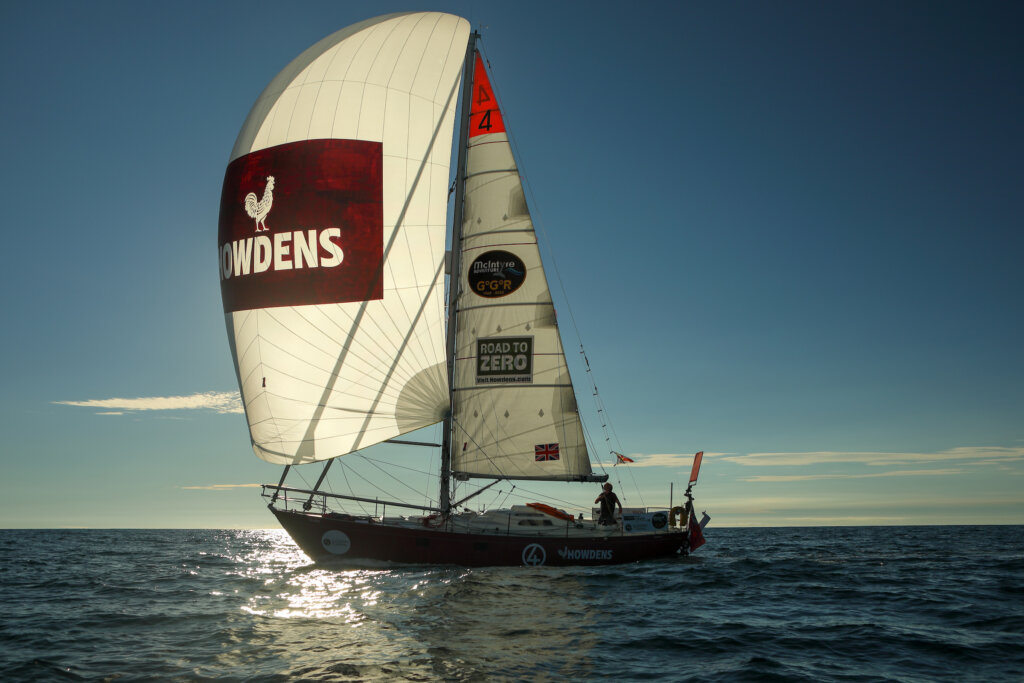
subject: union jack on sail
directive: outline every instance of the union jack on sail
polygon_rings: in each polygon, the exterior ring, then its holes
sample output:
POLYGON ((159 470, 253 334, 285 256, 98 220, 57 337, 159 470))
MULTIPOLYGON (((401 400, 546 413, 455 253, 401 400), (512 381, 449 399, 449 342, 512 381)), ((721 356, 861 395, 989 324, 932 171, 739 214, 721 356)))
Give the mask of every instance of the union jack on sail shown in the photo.
POLYGON ((535 446, 535 461, 545 461, 558 460, 560 459, 558 443, 553 443, 549 444, 541 444, 535 446))

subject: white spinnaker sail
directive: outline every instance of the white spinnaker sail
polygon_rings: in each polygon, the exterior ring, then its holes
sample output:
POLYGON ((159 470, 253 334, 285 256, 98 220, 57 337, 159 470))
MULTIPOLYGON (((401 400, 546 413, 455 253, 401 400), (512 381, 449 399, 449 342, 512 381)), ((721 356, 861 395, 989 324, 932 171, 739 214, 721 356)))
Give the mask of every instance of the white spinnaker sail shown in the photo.
POLYGON ((452 472, 472 476, 568 480, 586 478, 592 471, 535 234, 504 125, 482 63, 477 56, 472 95, 461 260, 461 288, 458 301, 452 472))
POLYGON ((327 37, 300 55, 273 80, 253 107, 235 143, 222 197, 219 258, 228 332, 255 453, 264 460, 280 464, 299 464, 332 458, 442 420, 448 404, 444 335, 444 274, 445 228, 453 123, 469 31, 466 20, 442 13, 407 13, 369 19, 327 37))

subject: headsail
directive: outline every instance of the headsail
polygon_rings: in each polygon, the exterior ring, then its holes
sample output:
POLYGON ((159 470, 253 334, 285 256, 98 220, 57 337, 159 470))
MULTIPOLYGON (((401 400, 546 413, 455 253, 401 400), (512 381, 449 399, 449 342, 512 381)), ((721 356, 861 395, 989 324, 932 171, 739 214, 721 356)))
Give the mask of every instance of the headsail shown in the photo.
POLYGON ((386 15, 357 24, 321 40, 286 67, 258 98, 237 139, 222 194, 218 257, 228 333, 255 453, 266 461, 282 464, 299 464, 332 458, 441 420, 447 408, 443 302, 445 234, 452 129, 469 29, 466 20, 439 12, 386 15))
POLYGON ((458 295, 453 423, 452 471, 457 476, 581 480, 590 479, 591 467, 534 230, 503 120, 482 61, 477 55, 474 71, 467 156, 464 218, 462 228, 460 290, 458 295))

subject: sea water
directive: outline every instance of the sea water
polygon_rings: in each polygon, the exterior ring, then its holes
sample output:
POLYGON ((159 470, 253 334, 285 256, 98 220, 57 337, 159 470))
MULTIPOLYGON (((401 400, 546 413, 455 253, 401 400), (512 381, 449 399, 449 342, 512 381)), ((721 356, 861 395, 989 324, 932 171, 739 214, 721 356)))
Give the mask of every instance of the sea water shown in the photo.
POLYGON ((1024 681, 1024 526, 722 529, 708 527, 706 545, 690 557, 611 567, 527 568, 400 567, 371 570, 313 566, 282 531, 110 530, 0 531, 0 681, 70 681, 514 680, 815 681, 1024 681))

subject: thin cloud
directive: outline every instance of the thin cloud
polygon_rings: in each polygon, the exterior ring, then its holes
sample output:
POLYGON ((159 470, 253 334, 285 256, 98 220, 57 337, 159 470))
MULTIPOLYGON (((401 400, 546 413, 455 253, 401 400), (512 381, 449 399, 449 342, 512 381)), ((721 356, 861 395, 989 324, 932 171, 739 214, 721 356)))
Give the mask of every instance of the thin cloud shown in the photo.
MULTIPOLYGON (((641 467, 670 467, 674 468, 691 466, 693 462, 695 453, 673 454, 651 454, 647 455, 639 453, 631 453, 627 455, 635 461, 634 462, 618 466, 624 466, 632 468, 641 467)), ((706 459, 730 455, 727 453, 716 453, 704 452, 704 458, 706 459)))
POLYGON ((731 455, 723 460, 746 466, 771 467, 801 467, 826 464, 847 463, 857 463, 869 466, 880 466, 884 467, 911 464, 921 464, 958 461, 965 463, 1002 462, 1024 460, 1024 448, 986 447, 960 447, 949 450, 933 453, 880 452, 836 452, 832 451, 806 452, 751 453, 746 455, 731 455))
POLYGON ((82 401, 54 401, 53 404, 81 407, 102 408, 108 411, 97 414, 112 415, 121 414, 125 411, 208 410, 223 414, 244 412, 239 394, 235 392, 207 392, 183 396, 127 398, 95 399, 82 401))
POLYGON ((964 496, 960 497, 938 496, 922 490, 897 500, 882 494, 871 494, 870 490, 855 494, 836 492, 826 494, 809 491, 806 495, 796 496, 771 495, 715 498, 713 508, 708 511, 714 516, 716 509, 730 515, 751 515, 802 514, 815 519, 820 514, 844 514, 849 510, 853 514, 864 514, 865 505, 876 511, 885 508, 888 514, 909 514, 916 510, 937 508, 948 509, 971 509, 981 507, 1011 507, 1018 509, 1022 502, 1020 498, 981 496, 964 496))
POLYGON ((741 479, 747 482, 784 482, 873 478, 908 476, 944 476, 962 474, 963 470, 959 469, 941 469, 937 470, 906 470, 861 474, 839 474, 787 475, 759 475, 741 479))
POLYGON ((220 484, 197 486, 183 486, 179 488, 190 490, 213 490, 218 491, 235 489, 240 488, 257 488, 262 487, 262 484, 252 483, 245 484, 220 484))

